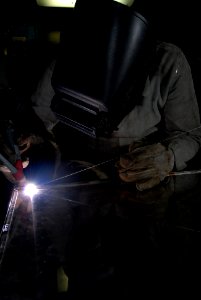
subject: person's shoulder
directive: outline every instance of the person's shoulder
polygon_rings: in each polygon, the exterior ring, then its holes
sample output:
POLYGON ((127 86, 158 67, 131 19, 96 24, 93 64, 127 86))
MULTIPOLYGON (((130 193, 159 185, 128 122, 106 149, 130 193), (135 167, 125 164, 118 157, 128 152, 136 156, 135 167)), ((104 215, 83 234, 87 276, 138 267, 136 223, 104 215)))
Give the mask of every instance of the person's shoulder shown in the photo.
POLYGON ((187 66, 188 64, 186 57, 184 53, 180 47, 172 43, 168 42, 158 41, 156 47, 156 63, 159 69, 163 71, 164 72, 168 72, 168 70, 171 70, 176 67, 177 68, 181 68, 181 66, 187 66))
POLYGON ((181 53, 183 56, 183 52, 181 48, 177 45, 169 42, 159 41, 158 40, 156 47, 157 52, 160 53, 158 52, 165 54, 176 56, 180 55, 181 53))

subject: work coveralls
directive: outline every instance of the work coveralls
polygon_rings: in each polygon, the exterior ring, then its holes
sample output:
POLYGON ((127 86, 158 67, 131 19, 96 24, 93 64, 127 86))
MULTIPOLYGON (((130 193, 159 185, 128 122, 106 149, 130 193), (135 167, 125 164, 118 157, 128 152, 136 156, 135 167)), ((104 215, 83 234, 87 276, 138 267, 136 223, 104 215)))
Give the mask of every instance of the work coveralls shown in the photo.
MULTIPOLYGON (((165 143, 173 151, 175 159, 175 169, 178 170, 184 169, 189 161, 195 156, 199 149, 201 141, 200 120, 199 109, 197 100, 190 66, 184 54, 180 48, 170 43, 162 42, 157 42, 155 57, 151 71, 147 78, 142 96, 142 101, 133 108, 128 115, 124 117, 110 138, 100 138, 95 141, 90 141, 92 147, 105 151, 109 151, 117 147, 128 145, 134 141, 140 140, 158 131, 162 131, 162 137, 159 142, 165 143)), ((48 130, 52 130, 55 125, 58 121, 54 113, 50 108, 51 101, 55 93, 51 83, 51 79, 55 64, 55 60, 46 71, 43 77, 39 83, 36 91, 32 98, 33 109, 42 120, 48 130)))

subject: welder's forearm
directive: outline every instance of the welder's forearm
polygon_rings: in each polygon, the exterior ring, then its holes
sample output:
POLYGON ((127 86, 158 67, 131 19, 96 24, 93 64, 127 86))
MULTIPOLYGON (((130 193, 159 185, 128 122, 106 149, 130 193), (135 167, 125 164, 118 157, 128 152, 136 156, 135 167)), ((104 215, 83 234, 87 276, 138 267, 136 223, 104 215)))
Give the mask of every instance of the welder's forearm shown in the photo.
POLYGON ((185 136, 185 137, 178 138, 169 143, 169 144, 168 148, 172 150, 174 154, 175 166, 175 170, 182 170, 186 168, 187 167, 187 163, 192 159, 193 159, 199 150, 200 149, 200 145, 198 141, 189 136, 185 136))
POLYGON ((11 172, 13 174, 17 172, 17 169, 4 157, 1 153, 0 155, 0 161, 2 161, 2 162, 11 172))

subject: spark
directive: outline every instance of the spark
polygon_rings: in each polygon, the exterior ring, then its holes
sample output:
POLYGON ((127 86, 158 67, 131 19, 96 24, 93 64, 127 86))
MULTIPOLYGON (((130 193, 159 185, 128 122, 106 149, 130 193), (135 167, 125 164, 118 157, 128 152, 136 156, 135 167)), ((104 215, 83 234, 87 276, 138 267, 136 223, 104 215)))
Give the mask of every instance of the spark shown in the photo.
POLYGON ((36 185, 32 183, 28 183, 25 187, 23 192, 24 192, 25 195, 28 196, 32 199, 34 195, 38 194, 39 191, 36 185))
POLYGON ((197 170, 182 171, 171 172, 166 176, 175 176, 188 175, 199 174, 201 173, 201 169, 197 170))
POLYGON ((181 132, 173 136, 167 138, 161 141, 162 142, 164 142, 165 140, 165 142, 176 138, 182 136, 186 134, 188 134, 196 130, 201 129, 201 125, 192 129, 181 132))
MULTIPOLYGON (((59 177, 45 183, 43 184, 47 184, 61 180, 72 176, 86 171, 97 167, 117 160, 117 157, 110 159, 99 163, 75 172, 59 177)), ((197 130, 201 129, 201 125, 192 129, 181 132, 175 135, 164 139, 158 142, 164 142, 172 140, 179 137, 190 133, 196 130, 197 130)), ((170 172, 167 176, 187 175, 197 174, 201 173, 201 170, 192 170, 192 171, 174 172, 170 172)), ((122 138, 129 139, 132 137, 113 137, 116 138, 122 138)))
POLYGON ((45 183, 43 184, 47 184, 61 180, 65 178, 72 177, 70 176, 76 175, 78 174, 86 171, 97 167, 102 165, 105 164, 109 163, 113 161, 116 161, 117 158, 113 158, 105 161, 103 161, 97 164, 90 166, 78 171, 65 175, 61 177, 59 177, 45 183))

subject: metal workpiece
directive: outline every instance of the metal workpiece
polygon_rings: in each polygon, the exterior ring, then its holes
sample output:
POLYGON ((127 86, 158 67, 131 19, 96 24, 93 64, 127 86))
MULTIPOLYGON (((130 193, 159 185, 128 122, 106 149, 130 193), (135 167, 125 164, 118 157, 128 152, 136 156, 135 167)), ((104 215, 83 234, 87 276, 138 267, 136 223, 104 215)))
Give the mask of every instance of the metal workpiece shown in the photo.
POLYGON ((19 190, 18 188, 14 188, 12 192, 7 212, 3 226, 1 230, 0 241, 0 267, 3 260, 4 256, 7 246, 9 239, 9 234, 11 229, 13 217, 15 209, 17 199, 19 194, 19 190))

